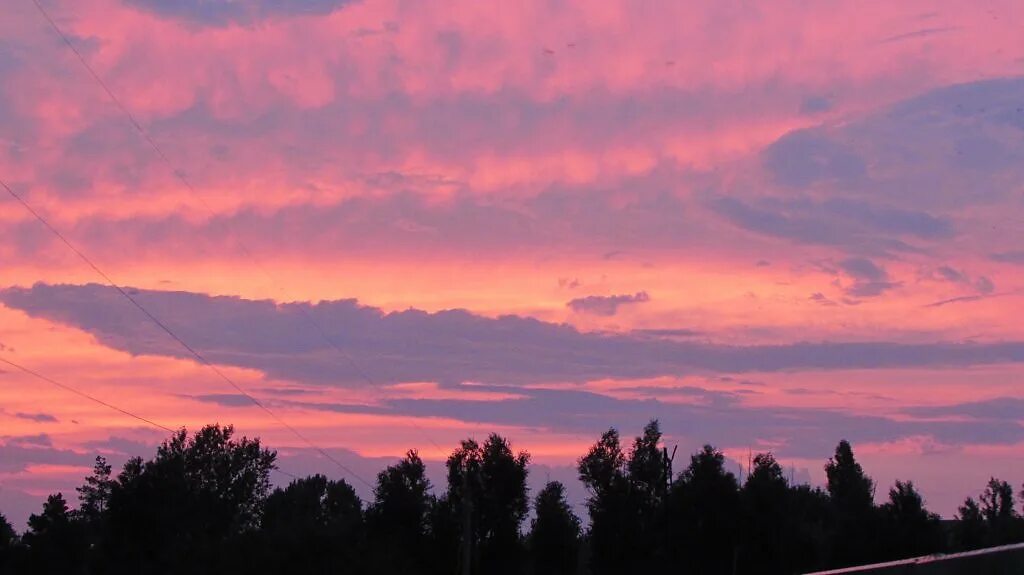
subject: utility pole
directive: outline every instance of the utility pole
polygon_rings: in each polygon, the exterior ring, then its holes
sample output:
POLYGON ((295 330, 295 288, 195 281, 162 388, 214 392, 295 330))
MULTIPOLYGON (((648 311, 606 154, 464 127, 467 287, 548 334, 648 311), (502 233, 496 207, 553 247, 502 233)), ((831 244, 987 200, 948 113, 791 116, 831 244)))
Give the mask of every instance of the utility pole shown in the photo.
POLYGON ((673 481, 673 462, 678 445, 674 446, 670 457, 666 446, 662 448, 662 453, 665 477, 667 487, 670 491, 673 481))
POLYGON ((462 575, 471 575, 472 543, 472 499, 469 478, 469 467, 467 461, 463 461, 462 466, 462 545, 461 555, 462 569, 461 568, 462 575))

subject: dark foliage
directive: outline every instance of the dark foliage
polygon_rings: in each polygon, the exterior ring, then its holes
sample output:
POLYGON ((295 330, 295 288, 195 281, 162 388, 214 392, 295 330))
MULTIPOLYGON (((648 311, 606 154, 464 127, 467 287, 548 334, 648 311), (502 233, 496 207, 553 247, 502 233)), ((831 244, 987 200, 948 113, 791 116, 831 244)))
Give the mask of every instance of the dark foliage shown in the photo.
POLYGON ((878 509, 874 506, 874 482, 865 473, 855 458, 850 444, 844 440, 837 445, 834 456, 826 463, 827 489, 835 512, 836 528, 831 555, 833 564, 839 567, 875 562, 881 559, 878 509))
POLYGON ((277 456, 255 440, 235 438, 233 428, 210 425, 190 436, 182 429, 161 445, 152 460, 130 459, 117 476, 101 456, 78 491, 79 506, 73 510, 61 494, 51 495, 20 537, 0 514, 0 573, 81 575, 134 573, 303 574, 492 574, 555 575, 667 572, 709 575, 743 573, 784 575, 855 564, 1024 541, 1024 524, 1010 483, 993 478, 977 498, 967 498, 949 529, 930 511, 912 482, 896 481, 883 504, 874 504, 874 483, 857 461, 849 442, 841 441, 826 465, 827 490, 791 484, 771 452, 752 457, 742 486, 728 469, 724 453, 709 445, 692 455, 686 468, 676 476, 656 420, 624 450, 617 429, 607 430, 578 462, 578 474, 588 491, 589 527, 574 514, 562 484, 550 481, 535 497, 528 533, 522 530, 530 508, 527 480, 529 454, 513 451, 507 439, 493 434, 482 444, 468 438, 447 458, 447 489, 435 497, 422 460, 414 450, 378 474, 373 499, 365 508, 350 484, 319 475, 295 480, 271 492, 269 478, 277 456))
POLYGON ((922 496, 917 492, 912 482, 897 481, 889 491, 889 501, 881 506, 882 522, 883 559, 897 559, 902 557, 927 555, 943 550, 945 543, 939 516, 926 510, 922 496))
POLYGON ((529 503, 526 483, 529 455, 524 452, 514 454, 508 441, 497 434, 491 434, 483 445, 468 439, 448 458, 448 489, 447 498, 460 519, 468 528, 468 537, 460 538, 460 545, 463 550, 462 561, 469 560, 475 572, 499 574, 522 572, 525 558, 525 547, 520 532, 520 527, 526 516, 529 503))
POLYGON ((674 484, 669 505, 674 524, 673 535, 670 546, 673 562, 688 562, 696 573, 732 573, 734 564, 738 562, 740 554, 740 492, 736 477, 724 468, 725 459, 722 453, 709 445, 705 445, 702 450, 692 456, 690 464, 674 484))
POLYGON ((537 575, 573 575, 577 572, 581 529, 580 521, 573 512, 565 497, 565 487, 558 481, 548 483, 537 496, 534 503, 535 517, 532 522, 529 538, 529 546, 532 562, 532 574, 537 575))
POLYGON ((428 519, 432 504, 430 492, 431 485, 425 474, 425 466, 415 450, 410 450, 400 462, 385 469, 378 474, 374 501, 367 510, 366 521, 371 543, 370 551, 374 558, 374 571, 384 573, 429 573, 428 519))

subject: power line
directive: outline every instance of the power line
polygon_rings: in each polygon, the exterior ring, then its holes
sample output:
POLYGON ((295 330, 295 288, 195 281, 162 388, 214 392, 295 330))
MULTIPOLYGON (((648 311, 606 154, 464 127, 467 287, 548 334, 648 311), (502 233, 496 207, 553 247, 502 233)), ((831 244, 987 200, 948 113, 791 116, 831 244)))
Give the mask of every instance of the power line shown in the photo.
MULTIPOLYGON (((182 171, 177 169, 163 150, 143 128, 130 111, 74 45, 38 0, 32 0, 38 10, 56 33, 115 105, 126 117, 137 132, 148 144, 181 184, 191 192, 211 215, 215 215, 214 211, 182 171)), ((364 381, 372 387, 379 387, 376 381, 358 364, 354 358, 331 338, 323 327, 302 305, 296 307, 304 318, 332 348, 344 358, 364 381)), ((271 282, 277 284, 276 280, 258 260, 244 242, 239 241, 239 246, 244 253, 271 282)), ((445 457, 444 450, 416 423, 412 422, 413 427, 436 448, 441 456, 445 457)), ((224 225, 230 227, 229 223, 225 220, 224 225)))
POLYGON ((215 374, 301 440, 351 476, 372 489, 373 485, 307 438, 268 407, 241 387, 214 364, 208 360, 197 350, 186 342, 94 263, 91 259, 78 249, 58 230, 53 226, 4 181, 0 178, 0 185, 20 204, 63 243, 98 275, 125 298, 151 321, 187 351, 201 364, 212 370, 215 374))
POLYGON ((148 425, 174 434, 176 430, 144 417, 82 391, 73 387, 60 382, 27 367, 21 365, 0 356, 0 362, 62 389, 127 416, 142 422, 148 425))
MULTIPOLYGON (((148 425, 170 433, 176 433, 176 430, 101 399, 71 386, 63 383, 34 370, 0 356, 0 362, 53 385, 61 389, 77 395, 105 407, 142 422, 148 425)), ((271 470, 293 479, 299 479, 296 475, 282 469, 275 467, 271 470)))
MULTIPOLYGON (((171 171, 179 182, 184 186, 200 201, 209 213, 214 214, 211 207, 181 170, 177 169, 163 150, 143 128, 133 115, 65 34, 41 4, 38 0, 32 0, 35 6, 62 40, 65 45, 72 51, 82 65, 115 105, 126 117, 137 132, 148 144, 171 171)), ((300 311, 326 341, 349 362, 359 375, 368 383, 375 385, 372 379, 355 361, 349 354, 342 349, 328 336, 323 328, 306 311, 299 306, 300 311)), ((247 246, 240 242, 239 246, 245 253, 270 280, 274 281, 273 277, 261 266, 247 246)))

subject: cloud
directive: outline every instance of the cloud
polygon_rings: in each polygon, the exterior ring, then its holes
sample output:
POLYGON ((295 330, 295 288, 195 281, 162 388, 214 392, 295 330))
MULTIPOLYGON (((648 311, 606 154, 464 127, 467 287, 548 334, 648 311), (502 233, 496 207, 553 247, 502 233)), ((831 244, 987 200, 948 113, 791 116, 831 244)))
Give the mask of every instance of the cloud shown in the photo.
POLYGON ((7 473, 16 473, 26 470, 29 466, 46 464, 57 465, 86 466, 90 465, 90 457, 86 454, 66 449, 54 448, 49 438, 43 434, 38 436, 10 437, 0 438, 0 472, 7 473))
POLYGON ((251 398, 242 394, 202 394, 204 395, 185 396, 198 401, 205 402, 227 407, 249 407, 254 405, 251 398))
MULTIPOLYGON (((384 413, 428 417, 451 417, 479 425, 513 426, 547 432, 589 436, 595 438, 611 425, 621 430, 636 430, 652 418, 658 418, 666 434, 696 447, 706 442, 727 446, 749 445, 751 438, 773 438, 778 442, 773 451, 785 457, 824 457, 841 437, 856 442, 884 442, 914 435, 928 435, 943 443, 970 444, 1013 444, 1024 439, 1024 427, 1010 421, 945 421, 892 419, 880 416, 852 414, 837 410, 815 408, 749 407, 743 405, 738 394, 685 386, 674 388, 655 388, 623 386, 615 391, 650 394, 642 399, 626 399, 586 391, 535 389, 523 390, 524 398, 498 402, 478 400, 391 399, 384 402, 384 413), (674 393, 688 396, 698 401, 681 403, 661 401, 658 397, 669 397, 674 393)), ((309 403, 304 408, 335 413, 363 413, 330 403, 309 403)))
POLYGON ((352 0, 177 0, 170 2, 159 0, 126 0, 126 4, 162 15, 186 20, 192 23, 203 25, 221 26, 231 24, 252 25, 271 17, 327 14, 352 2, 352 0))
POLYGON ((960 272, 948 266, 941 266, 936 271, 940 278, 944 279, 947 281, 958 283, 965 281, 965 276, 960 272))
MULTIPOLYGON (((271 302, 185 292, 138 290, 137 299, 186 341, 215 363, 257 369, 271 377, 324 385, 366 385, 360 371, 371 373, 376 380, 392 382, 456 382, 519 383, 545 381, 586 381, 604 378, 640 378, 710 371, 732 373, 794 369, 830 369, 975 365, 1024 361, 1024 341, 981 343, 804 342, 741 346, 680 341, 625 334, 584 333, 572 327, 519 316, 483 317, 460 309, 429 313, 413 309, 390 313, 350 300, 323 301, 317 304, 271 302), (310 325, 307 316, 313 318, 331 341, 356 359, 358 371, 310 325)), ((131 353, 191 358, 189 354, 127 304, 112 288, 91 284, 82 286, 37 284, 31 288, 10 288, 0 291, 0 300, 5 306, 91 332, 102 344, 131 353)), ((853 260, 844 265, 861 279, 877 278, 883 272, 876 265, 853 260)))
POLYGON ((822 182, 834 183, 846 187, 861 183, 865 179, 867 171, 864 160, 853 150, 815 130, 802 130, 787 134, 768 147, 762 155, 764 166, 777 182, 786 186, 800 188, 822 182))
MULTIPOLYGON (((350 255, 388 256, 426 254, 506 256, 520 249, 563 249, 568 245, 593 253, 623 254, 620 248, 646 248, 654 246, 676 249, 693 244, 706 229, 690 210, 688 200, 664 190, 674 180, 686 179, 685 169, 669 165, 615 182, 628 192, 584 186, 553 186, 529 197, 502 201, 461 188, 442 201, 431 199, 431 192, 405 189, 401 184, 361 196, 320 203, 302 203, 270 209, 246 207, 230 214, 199 220, 181 215, 83 216, 68 231, 88 254, 113 258, 150 259, 193 259, 206 254, 239 255, 241 250, 228 247, 243 244, 253 253, 324 258, 343 246, 350 255)), ((26 220, 0 230, 0 239, 9 240, 10 249, 25 258, 38 258, 47 246, 60 247, 36 222, 26 220)))
POLYGON ((941 214, 965 206, 986 206, 1010 199, 1024 173, 1024 149, 1019 140, 1024 121, 1020 103, 1024 93, 1024 78, 1013 77, 974 82, 937 89, 842 124, 796 130, 782 137, 766 149, 761 158, 767 175, 782 186, 801 189, 813 187, 817 194, 875 204, 885 201, 893 208, 912 210, 924 205, 941 214))
POLYGON ((812 294, 808 299, 817 303, 824 306, 830 307, 834 307, 838 305, 837 303, 831 300, 824 295, 820 292, 815 292, 817 293, 812 294))
POLYGON ((17 412, 12 415, 17 418, 42 423, 55 423, 59 421, 55 416, 45 413, 29 413, 17 412))
POLYGON ((914 31, 891 36, 881 40, 880 43, 889 43, 915 39, 962 30, 961 26, 947 26, 945 27, 939 27, 927 28, 914 31))
POLYGON ((593 296, 587 296, 570 300, 566 305, 576 313, 581 313, 608 317, 613 316, 618 312, 618 308, 623 305, 639 303, 645 303, 651 300, 649 296, 644 290, 631 295, 593 296))
POLYGON ((683 328, 653 328, 651 329, 636 329, 632 330, 632 334, 656 337, 664 337, 673 338, 677 337, 684 338, 705 335, 705 333, 700 331, 683 328))
POLYGON ((991 259, 998 262, 1024 265, 1024 250, 1020 251, 1010 251, 990 254, 991 259))
POLYGON ((994 291, 995 287, 994 283, 986 276, 980 276, 975 280, 974 285, 975 289, 982 294, 990 294, 994 291))
POLYGON ((953 225, 948 218, 936 216, 926 212, 901 209, 849 199, 837 198, 822 200, 794 198, 781 199, 763 198, 746 201, 730 197, 712 197, 708 204, 712 211, 737 226, 761 234, 789 240, 797 243, 835 246, 851 251, 916 251, 906 240, 933 241, 954 236, 953 225))
POLYGON ((844 291, 849 297, 876 297, 888 290, 899 287, 899 283, 889 281, 889 276, 886 270, 869 259, 860 257, 842 259, 836 265, 855 281, 846 287, 844 291))
POLYGON ((830 111, 833 107, 833 103, 832 98, 825 96, 809 96, 800 103, 800 113, 807 115, 815 115, 830 111))
POLYGON ((960 303, 966 303, 978 301, 986 299, 986 296, 973 295, 975 296, 960 296, 937 301, 928 304, 924 307, 940 307, 951 304, 960 303))
POLYGON ((943 265, 935 269, 933 273, 933 278, 943 281, 968 287, 983 295, 991 294, 995 289, 995 285, 992 280, 985 276, 979 276, 973 279, 966 273, 955 269, 947 265, 943 265))
POLYGON ((883 268, 866 258, 848 258, 838 262, 838 267, 854 279, 859 281, 876 282, 888 279, 888 274, 883 268))
POLYGON ((923 417, 958 417, 962 416, 984 420, 999 420, 1017 422, 1024 422, 1024 398, 1008 397, 999 397, 981 401, 969 402, 949 405, 933 406, 907 407, 903 411, 908 414, 923 417))

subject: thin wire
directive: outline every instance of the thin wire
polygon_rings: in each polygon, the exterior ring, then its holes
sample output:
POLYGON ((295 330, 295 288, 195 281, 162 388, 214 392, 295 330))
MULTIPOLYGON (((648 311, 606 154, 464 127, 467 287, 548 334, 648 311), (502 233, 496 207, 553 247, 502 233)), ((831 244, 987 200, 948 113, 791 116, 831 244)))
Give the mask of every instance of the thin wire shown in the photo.
MULTIPOLYGON (((38 10, 65 44, 74 54, 82 65, 100 86, 115 105, 127 118, 138 133, 149 145, 175 176, 200 202, 210 214, 214 215, 213 209, 185 175, 183 171, 177 169, 163 150, 143 128, 133 115, 65 34, 38 0, 31 0, 38 10)), ((377 383, 355 360, 351 355, 342 348, 328 335, 323 327, 302 305, 295 307, 329 345, 344 358, 363 380, 372 387, 379 387, 377 383)), ((278 283, 243 242, 239 241, 238 245, 244 253, 272 283, 278 283)), ((417 424, 413 420, 412 425, 435 447, 441 456, 445 457, 444 450, 417 424)), ((225 226, 231 226, 225 221, 225 226)))
POLYGON ((0 178, 0 184, 9 194, 106 282, 130 302, 151 321, 191 354, 199 363, 209 368, 224 381, 301 440, 348 474, 372 489, 373 485, 307 438, 268 407, 237 384, 214 364, 208 360, 197 350, 186 342, 94 263, 91 259, 78 249, 58 230, 53 226, 4 181, 0 178))
MULTIPOLYGON (((209 213, 214 214, 211 207, 183 173, 175 167, 163 150, 142 127, 131 112, 116 95, 64 33, 41 4, 38 0, 32 0, 34 4, 63 42, 74 54, 83 66, 100 86, 115 105, 127 118, 138 133, 149 145, 175 176, 203 205, 209 213)), ((317 329, 322 337, 346 359, 362 378, 372 385, 375 385, 372 379, 355 361, 352 357, 329 338, 323 329, 305 310, 300 307, 300 311, 317 329)), ((246 256, 253 260, 265 275, 274 282, 273 277, 261 266, 247 246, 239 244, 246 256)))
POLYGON ((174 434, 176 430, 139 415, 68 385, 60 382, 38 372, 9 360, 0 356, 0 362, 17 369, 27 374, 51 384, 55 386, 125 415, 157 428, 174 434))
MULTIPOLYGON (((68 385, 58 381, 41 373, 0 356, 0 362, 71 393, 72 393, 127 416, 159 429, 172 433, 176 433, 177 431, 145 417, 132 412, 68 385)), ((296 475, 282 469, 275 467, 270 470, 294 479, 299 479, 296 475)))

